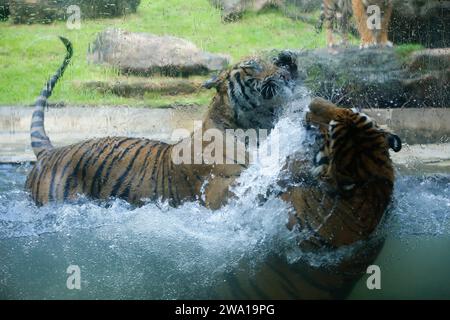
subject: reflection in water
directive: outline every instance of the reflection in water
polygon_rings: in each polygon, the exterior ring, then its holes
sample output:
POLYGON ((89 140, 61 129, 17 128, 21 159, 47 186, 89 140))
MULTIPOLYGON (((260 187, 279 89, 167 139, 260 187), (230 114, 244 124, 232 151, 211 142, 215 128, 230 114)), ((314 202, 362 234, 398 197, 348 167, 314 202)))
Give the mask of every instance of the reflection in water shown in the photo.
POLYGON ((373 239, 366 243, 360 243, 352 247, 340 251, 342 255, 331 259, 332 252, 314 253, 310 259, 326 256, 330 259, 326 265, 314 266, 308 258, 291 263, 278 256, 270 256, 255 270, 249 270, 247 262, 224 276, 223 281, 216 289, 214 298, 221 299, 345 299, 349 294, 358 280, 366 273, 367 267, 373 263, 383 246, 384 241, 380 239, 373 239))

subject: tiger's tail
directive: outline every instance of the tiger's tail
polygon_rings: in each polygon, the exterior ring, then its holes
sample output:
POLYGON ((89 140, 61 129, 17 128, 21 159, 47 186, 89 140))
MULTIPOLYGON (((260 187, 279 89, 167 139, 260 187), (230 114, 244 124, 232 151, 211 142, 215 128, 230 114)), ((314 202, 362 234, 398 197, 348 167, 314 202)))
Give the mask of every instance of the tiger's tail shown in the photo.
POLYGON ((37 158, 46 150, 51 150, 53 147, 45 131, 44 124, 44 109, 47 104, 47 100, 51 95, 54 87, 59 79, 63 74, 71 59, 73 54, 73 48, 71 42, 67 39, 63 37, 59 37, 67 49, 67 53, 62 64, 57 71, 46 84, 40 94, 35 103, 35 108, 32 116, 30 132, 31 136, 31 144, 33 151, 37 158))

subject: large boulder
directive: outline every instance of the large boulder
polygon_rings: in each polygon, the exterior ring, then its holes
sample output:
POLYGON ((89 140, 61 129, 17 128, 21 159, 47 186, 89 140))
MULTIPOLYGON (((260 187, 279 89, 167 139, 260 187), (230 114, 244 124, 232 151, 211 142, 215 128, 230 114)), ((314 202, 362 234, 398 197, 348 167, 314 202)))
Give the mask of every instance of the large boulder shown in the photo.
POLYGON ((55 20, 64 20, 68 18, 67 7, 74 5, 79 6, 82 19, 87 18, 101 18, 116 17, 135 12, 141 0, 96 0, 92 1, 86 0, 9 0, 9 4, 11 15, 12 23, 24 23, 28 24, 35 23, 49 23, 55 20))
POLYGON ((368 108, 433 107, 449 107, 450 95, 450 49, 432 49, 419 51, 404 57, 391 48, 360 50, 356 48, 343 49, 337 54, 324 49, 300 52, 298 57, 299 79, 311 90, 314 95, 320 96, 339 104, 355 107, 368 108))
POLYGON ((427 47, 433 48, 440 47, 450 47, 450 1, 434 0, 419 1, 417 0, 394 0, 394 9, 390 29, 390 36, 394 43, 420 43, 427 47))
POLYGON ((229 61, 228 56, 205 52, 196 47, 193 43, 183 39, 171 36, 161 36, 145 33, 136 33, 110 28, 100 33, 90 47, 88 55, 88 61, 93 63, 102 64, 107 64, 119 69, 123 73, 128 73, 144 75, 150 75, 156 73, 168 76, 183 76, 207 74, 212 71, 217 71, 222 69, 228 65, 229 61))
POLYGON ((227 22, 236 20, 240 18, 243 12, 248 11, 253 11, 257 12, 263 9, 268 6, 280 6, 283 2, 283 0, 210 0, 212 4, 221 10, 222 19, 227 22))

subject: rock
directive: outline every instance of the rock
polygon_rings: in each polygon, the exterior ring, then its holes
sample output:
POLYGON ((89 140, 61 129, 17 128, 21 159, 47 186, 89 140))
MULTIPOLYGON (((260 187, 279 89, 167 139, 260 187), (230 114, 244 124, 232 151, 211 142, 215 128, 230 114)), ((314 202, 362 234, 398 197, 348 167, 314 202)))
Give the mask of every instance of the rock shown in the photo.
POLYGON ((352 107, 370 108, 429 107, 449 107, 450 95, 450 69, 447 64, 441 64, 440 60, 448 62, 449 56, 448 49, 444 51, 425 50, 417 52, 406 58, 402 57, 391 48, 360 50, 356 48, 342 49, 339 53, 331 53, 325 49, 300 52, 298 59, 299 77, 314 95, 323 97, 336 103, 352 107))
POLYGON ((0 20, 6 20, 8 18, 9 14, 9 4, 8 0, 0 0, 0 20))
POLYGON ((210 0, 211 3, 222 11, 222 20, 227 22, 234 21, 240 18, 244 11, 254 11, 258 12, 268 6, 280 6, 283 2, 283 0, 210 0))
POLYGON ((450 47, 443 49, 428 49, 415 52, 409 57, 406 67, 409 77, 403 81, 407 95, 413 96, 418 101, 422 101, 424 106, 435 106, 439 105, 449 107, 450 97, 450 47))
POLYGON ((409 59, 408 66, 411 71, 434 70, 444 70, 450 68, 450 48, 442 48, 440 49, 430 49, 418 51, 413 53, 409 59))
POLYGON ((35 23, 50 23, 55 20, 64 20, 68 18, 67 8, 72 5, 80 6, 81 18, 101 18, 116 17, 135 12, 141 0, 97 0, 93 1, 83 0, 9 0, 9 3, 12 22, 17 24, 22 23, 30 24, 35 23))
POLYGON ((419 1, 417 0, 394 0, 394 9, 390 29, 390 37, 394 43, 419 43, 431 48, 446 47, 450 47, 450 1, 434 0, 419 1))
POLYGON ((128 74, 150 75, 156 73, 167 76, 184 76, 206 74, 212 71, 217 71, 222 69, 228 65, 229 61, 228 56, 204 52, 199 49, 192 43, 183 39, 170 36, 161 36, 145 33, 134 33, 110 28, 100 33, 89 49, 88 57, 88 61, 98 64, 108 64, 117 68, 123 73, 128 74))
POLYGON ((202 83, 201 81, 197 81, 185 79, 165 79, 167 80, 153 81, 119 81, 115 82, 91 81, 79 84, 84 89, 91 90, 95 90, 101 93, 112 93, 119 96, 126 97, 142 97, 146 94, 151 93, 157 93, 165 95, 170 95, 191 94, 196 92, 201 89, 202 83))

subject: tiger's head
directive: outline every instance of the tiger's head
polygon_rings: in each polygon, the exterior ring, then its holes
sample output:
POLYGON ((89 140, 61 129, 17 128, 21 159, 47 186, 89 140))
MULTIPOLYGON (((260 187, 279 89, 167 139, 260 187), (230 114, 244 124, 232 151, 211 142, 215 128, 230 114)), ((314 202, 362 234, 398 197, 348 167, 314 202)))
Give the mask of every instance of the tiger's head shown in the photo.
POLYGON ((320 97, 312 101, 309 107, 309 111, 306 116, 307 123, 315 127, 319 132, 320 142, 318 152, 314 155, 313 166, 313 174, 328 182, 338 190, 345 193, 376 179, 383 180, 390 184, 394 182, 394 172, 388 149, 399 152, 402 146, 401 139, 396 135, 380 128, 369 116, 351 109, 340 108, 320 97))
POLYGON ((230 108, 230 110, 221 110, 222 115, 230 112, 236 127, 241 128, 260 128, 269 129, 273 127, 277 113, 277 108, 283 105, 287 100, 294 87, 297 74, 296 54, 290 51, 283 51, 275 58, 269 62, 259 58, 254 58, 243 61, 226 70, 222 71, 220 74, 205 82, 203 86, 208 89, 215 88, 217 93, 213 101, 213 107, 220 108, 230 108))

